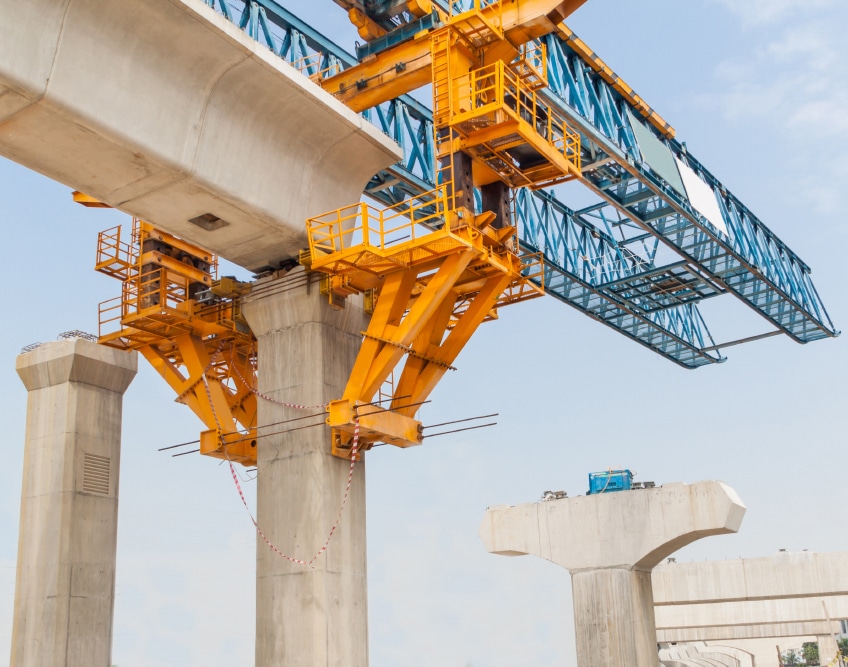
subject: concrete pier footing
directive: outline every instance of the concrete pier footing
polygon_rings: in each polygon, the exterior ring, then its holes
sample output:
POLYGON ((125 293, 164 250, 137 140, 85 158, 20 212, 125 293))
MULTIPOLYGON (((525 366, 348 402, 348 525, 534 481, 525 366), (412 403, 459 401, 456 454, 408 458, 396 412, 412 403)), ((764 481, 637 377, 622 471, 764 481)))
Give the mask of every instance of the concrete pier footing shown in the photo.
POLYGON ((113 619, 122 397, 137 371, 137 354, 117 351, 80 338, 45 344, 17 358, 17 371, 28 392, 21 514, 10 667, 108 667, 111 663, 112 623, 113 619))
MULTIPOLYGON (((365 667, 368 662, 365 492, 365 466, 361 460, 356 466, 346 509, 326 552, 315 561, 312 568, 291 562, 274 553, 260 537, 257 542, 256 667, 303 666, 365 667)), ((244 306, 245 315, 258 340, 259 391, 277 401, 315 407, 341 396, 361 343, 361 332, 368 326, 361 299, 349 298, 343 310, 333 309, 319 290, 318 277, 297 268, 284 278, 258 283, 244 306)), ((330 429, 324 425, 323 408, 298 409, 260 398, 258 413, 258 524, 270 541, 284 553, 307 561, 321 548, 338 513, 349 472, 350 462, 330 455, 330 429), (313 413, 318 417, 287 423, 283 422, 313 413)))
POLYGON ((746 508, 732 489, 721 482, 709 481, 688 485, 676 484, 650 489, 551 500, 517 506, 492 507, 487 510, 480 528, 481 538, 489 552, 512 556, 531 554, 544 558, 569 570, 572 576, 578 667, 641 667, 658 664, 657 644, 650 571, 665 558, 687 544, 704 537, 738 531, 746 508))

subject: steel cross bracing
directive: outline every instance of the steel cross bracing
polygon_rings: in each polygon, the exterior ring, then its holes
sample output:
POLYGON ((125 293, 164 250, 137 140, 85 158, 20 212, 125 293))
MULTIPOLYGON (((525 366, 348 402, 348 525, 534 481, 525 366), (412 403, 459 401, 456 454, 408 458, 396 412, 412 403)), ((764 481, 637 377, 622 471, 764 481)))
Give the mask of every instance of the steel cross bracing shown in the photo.
MULTIPOLYGON (((837 334, 811 282, 808 267, 674 140, 663 139, 670 150, 721 195, 722 213, 730 235, 724 236, 643 162, 624 98, 571 48, 569 32, 546 36, 550 86, 548 97, 580 130, 584 148, 584 183, 602 199, 597 205, 576 213, 558 201, 552 192, 521 192, 515 200, 520 241, 528 251, 545 253, 547 292, 681 365, 690 368, 723 361, 696 306, 698 300, 731 291, 800 343, 837 334)), ((331 73, 358 63, 354 57, 272 0, 205 0, 255 39, 311 77, 331 73)), ((374 177, 364 193, 390 206, 433 188, 434 159, 431 111, 407 94, 362 113, 402 146, 405 159, 374 177)))
POLYGON ((720 193, 719 201, 728 234, 724 233, 698 214, 684 197, 652 171, 643 160, 623 100, 591 67, 571 49, 566 38, 556 33, 545 37, 548 53, 551 97, 570 118, 581 127, 586 149, 599 167, 585 174, 585 181, 609 206, 622 214, 628 222, 662 240, 704 270, 704 279, 713 283, 716 288, 730 290, 780 329, 801 343, 838 335, 810 279, 810 269, 732 194, 674 139, 666 139, 665 143, 673 155, 691 169, 716 192, 720 193))
MULTIPOLYGON (((517 221, 522 244, 528 252, 543 252, 546 258, 546 292, 622 333, 680 365, 690 368, 725 360, 718 353, 704 350, 705 342, 714 343, 696 307, 687 305, 656 312, 647 312, 598 289, 600 272, 581 271, 577 265, 604 267, 610 253, 598 252, 597 243, 570 245, 574 239, 584 239, 593 234, 591 227, 577 222, 572 211, 549 193, 523 192, 516 203, 519 208, 517 221)), ((362 115, 379 127, 403 148, 404 160, 375 175, 364 193, 390 206, 430 190, 434 184, 432 112, 411 96, 405 95, 366 111, 362 115)), ((249 4, 239 0, 232 4, 216 0, 205 1, 286 61, 299 64, 307 76, 357 64, 355 58, 272 0, 258 0, 249 4)), ((619 268, 620 275, 636 275, 652 263, 650 252, 642 259, 605 235, 613 255, 626 257, 619 268)))

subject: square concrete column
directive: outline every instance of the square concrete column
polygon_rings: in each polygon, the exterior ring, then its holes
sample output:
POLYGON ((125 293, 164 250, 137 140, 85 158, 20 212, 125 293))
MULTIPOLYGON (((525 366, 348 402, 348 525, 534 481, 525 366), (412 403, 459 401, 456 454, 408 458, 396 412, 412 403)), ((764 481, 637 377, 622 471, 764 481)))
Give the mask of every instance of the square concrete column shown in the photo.
POLYGON ((122 402, 123 394, 137 372, 137 354, 114 350, 80 338, 45 344, 17 358, 16 370, 28 391, 21 511, 10 667, 111 667, 122 402))
POLYGON ((651 570, 665 558, 689 543, 707 536, 738 531, 746 507, 731 488, 720 482, 710 481, 688 485, 674 484, 650 489, 625 491, 551 500, 517 506, 492 507, 487 510, 480 528, 481 539, 489 552, 511 556, 533 554, 562 566, 571 572, 578 663, 579 667, 645 667, 658 665, 658 657, 651 575, 651 570))
POLYGON ((838 649, 838 645, 835 636, 831 634, 821 634, 816 637, 819 650, 819 659, 821 665, 829 665, 837 655, 838 649))
MULTIPOLYGON (((365 493, 365 466, 361 460, 356 466, 349 497, 340 523, 325 554, 315 561, 313 569, 286 560, 270 550, 261 538, 257 538, 256 667, 366 667, 368 660, 365 493)), ((317 406, 342 396, 367 324, 361 299, 348 298, 345 309, 334 309, 319 291, 319 276, 297 268, 284 278, 257 282, 244 305, 245 316, 258 340, 258 391, 280 402, 317 406)), ((322 407, 300 411, 259 397, 259 409, 257 517, 260 529, 277 548, 289 555, 308 561, 321 547, 337 517, 349 471, 349 461, 331 456, 330 429, 325 425, 322 407), (286 420, 318 413, 316 418, 282 424, 286 420)))

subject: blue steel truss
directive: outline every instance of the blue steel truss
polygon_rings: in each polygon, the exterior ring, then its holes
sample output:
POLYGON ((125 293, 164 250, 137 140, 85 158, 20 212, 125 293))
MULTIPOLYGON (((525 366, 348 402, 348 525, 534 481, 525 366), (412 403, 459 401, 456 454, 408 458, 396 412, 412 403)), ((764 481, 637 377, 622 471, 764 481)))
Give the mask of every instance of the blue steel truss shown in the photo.
POLYGON ((701 281, 717 292, 729 291, 794 339, 801 343, 838 335, 811 281, 809 268, 678 142, 657 137, 677 159, 694 171, 718 196, 727 235, 693 209, 687 198, 665 181, 644 161, 632 127, 625 100, 582 59, 558 33, 545 37, 549 62, 549 99, 580 129, 584 144, 584 164, 598 166, 586 170, 583 180, 610 209, 615 209, 623 218, 621 224, 650 234, 691 262, 701 275, 701 281))
MULTIPOLYGON (((695 304, 701 300, 730 291, 799 342, 837 335, 810 279, 809 268, 675 141, 663 141, 674 154, 720 194, 728 237, 703 217, 644 162, 626 111, 628 103, 576 55, 562 36, 552 34, 546 38, 549 63, 549 102, 560 108, 581 132, 583 144, 584 183, 599 196, 599 204, 574 212, 549 192, 519 191, 515 201, 520 243, 527 251, 544 253, 546 260, 546 292, 688 369, 723 361, 695 304)), ((355 64, 357 59, 272 0, 204 0, 256 40, 309 75, 337 71, 355 64)), ((364 193, 386 204, 396 204, 432 189, 434 172, 431 110, 407 94, 362 113, 403 148, 404 160, 374 176, 364 193)))

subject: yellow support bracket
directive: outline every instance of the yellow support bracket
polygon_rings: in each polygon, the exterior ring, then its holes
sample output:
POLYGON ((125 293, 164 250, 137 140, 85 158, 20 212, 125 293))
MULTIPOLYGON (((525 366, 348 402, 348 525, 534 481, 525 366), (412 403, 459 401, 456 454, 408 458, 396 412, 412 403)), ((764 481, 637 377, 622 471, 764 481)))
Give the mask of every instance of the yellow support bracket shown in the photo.
POLYGON ((382 210, 360 203, 308 220, 307 227, 312 270, 324 272, 332 279, 327 285, 341 284, 341 297, 353 291, 374 294, 376 303, 342 398, 329 403, 327 423, 333 427, 332 453, 348 458, 355 428, 359 429, 360 449, 365 450, 379 442, 406 448, 423 443, 423 426, 414 416, 481 323, 494 317, 498 307, 543 294, 542 257, 519 255, 513 251, 515 230, 511 227, 492 228, 493 214, 489 212, 476 216, 466 209, 454 209, 449 206, 452 183, 412 201, 382 210), (396 372, 399 378, 384 400, 374 400, 396 372))
POLYGON ((175 392, 178 402, 185 404, 201 419, 206 429, 201 433, 199 450, 203 454, 251 466, 256 464, 257 430, 257 400, 253 390, 256 382, 255 361, 255 340, 240 311, 240 298, 249 291, 249 285, 230 278, 217 279, 217 257, 208 251, 135 219, 130 243, 122 240, 120 227, 100 233, 96 269, 122 281, 122 296, 100 304, 100 343, 121 349, 139 351, 175 392))
MULTIPOLYGON (((476 0, 470 10, 453 16, 442 15, 443 22, 460 33, 468 47, 479 51, 479 64, 497 59, 513 60, 522 46, 556 30, 558 25, 587 0, 504 0, 500 1, 476 0)), ((430 45, 430 33, 423 31, 411 39, 365 59, 360 63, 342 71, 332 70, 317 80, 321 86, 356 111, 363 111, 432 82, 431 75, 432 55, 430 45)), ((384 32, 359 9, 349 11, 349 16, 363 38, 370 42, 384 32)), ((414 14, 426 8, 426 4, 419 0, 415 4, 421 7, 414 14)))

